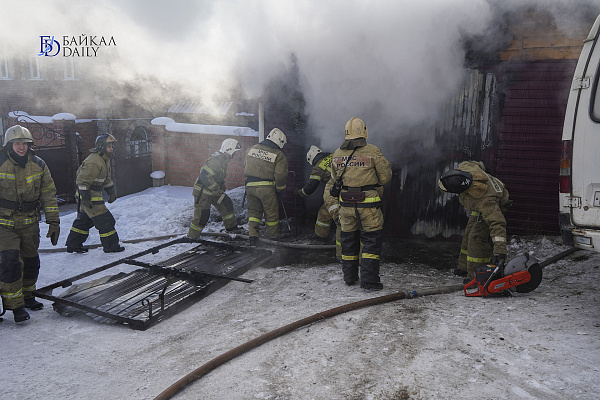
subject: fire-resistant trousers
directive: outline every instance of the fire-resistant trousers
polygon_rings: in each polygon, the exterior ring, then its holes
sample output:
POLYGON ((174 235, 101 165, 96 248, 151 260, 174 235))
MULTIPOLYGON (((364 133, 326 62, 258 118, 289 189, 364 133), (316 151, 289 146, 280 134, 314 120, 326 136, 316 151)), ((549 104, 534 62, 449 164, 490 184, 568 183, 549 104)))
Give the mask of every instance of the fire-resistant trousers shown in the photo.
POLYGON ((85 212, 80 211, 74 221, 66 241, 66 246, 73 248, 81 248, 89 235, 89 229, 95 226, 98 230, 100 235, 100 239, 104 249, 109 250, 114 249, 119 247, 119 238, 115 228, 115 220, 112 214, 108 211, 102 214, 90 218, 85 212))
POLYGON ((235 217, 233 203, 230 197, 225 195, 219 204, 218 201, 221 196, 209 195, 205 193, 198 192, 200 196, 194 196, 195 201, 194 206, 194 215, 189 228, 188 236, 194 238, 198 238, 209 219, 211 204, 215 207, 222 217, 224 226, 228 231, 237 227, 237 221, 235 217))
POLYGON ((277 195, 274 186, 246 186, 247 204, 247 208, 249 223, 249 237, 258 237, 260 224, 264 213, 267 236, 272 239, 276 239, 279 235, 279 208, 277 195))
POLYGON ((333 218, 324 203, 320 208, 318 212, 314 230, 316 236, 323 238, 328 238, 333 218))
POLYGON ((40 241, 39 232, 39 226, 37 221, 19 229, 10 229, 0 226, 0 293, 3 303, 5 309, 13 310, 24 305, 24 298, 33 297, 32 291, 35 290, 40 268, 40 260, 38 254, 38 249, 40 241))
POLYGON ((459 256, 459 268, 468 272, 468 278, 474 278, 474 268, 490 262, 493 248, 492 248, 489 228, 487 223, 481 218, 477 212, 472 212, 466 227, 461 245, 461 252, 459 256))
POLYGON ((345 282, 349 283, 358 281, 359 275, 359 268, 361 285, 375 284, 380 282, 379 271, 380 258, 382 245, 383 213, 379 207, 361 208, 342 206, 340 210, 341 235, 342 267, 345 282), (361 257, 361 244, 363 245, 361 257))

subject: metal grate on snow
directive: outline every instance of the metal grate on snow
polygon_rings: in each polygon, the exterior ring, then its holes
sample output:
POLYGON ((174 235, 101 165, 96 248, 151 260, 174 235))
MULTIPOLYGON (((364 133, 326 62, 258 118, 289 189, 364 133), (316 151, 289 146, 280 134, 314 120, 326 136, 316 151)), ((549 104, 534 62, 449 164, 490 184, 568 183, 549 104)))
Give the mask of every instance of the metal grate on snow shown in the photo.
POLYGON ((134 329, 143 330, 169 316, 174 314, 225 285, 231 280, 249 283, 253 281, 238 277, 253 267, 261 265, 271 258, 272 252, 264 249, 247 248, 224 243, 180 238, 73 277, 34 291, 34 295, 54 302, 54 309, 62 315, 68 315, 78 312, 84 312, 100 322, 114 321, 126 324, 134 329), (157 253, 163 248, 180 243, 199 243, 195 247, 164 261, 155 264, 137 260, 143 256, 157 253), (121 273, 74 285, 74 282, 119 265, 125 264, 142 267, 128 273, 121 273), (58 296, 52 296, 52 290, 59 287, 70 287, 58 296))

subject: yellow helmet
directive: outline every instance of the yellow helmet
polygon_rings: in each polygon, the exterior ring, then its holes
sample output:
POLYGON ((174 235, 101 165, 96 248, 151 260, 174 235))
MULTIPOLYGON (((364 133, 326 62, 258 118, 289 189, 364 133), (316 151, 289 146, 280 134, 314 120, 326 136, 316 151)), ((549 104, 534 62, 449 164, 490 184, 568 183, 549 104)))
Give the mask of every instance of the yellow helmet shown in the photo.
POLYGON ((366 125, 361 119, 356 117, 352 117, 345 125, 345 140, 355 139, 362 138, 368 138, 368 133, 366 125))
POLYGON ((3 147, 12 141, 19 139, 22 139, 23 142, 33 143, 33 138, 31 132, 26 128, 19 125, 15 125, 7 129, 5 133, 4 138, 3 147))

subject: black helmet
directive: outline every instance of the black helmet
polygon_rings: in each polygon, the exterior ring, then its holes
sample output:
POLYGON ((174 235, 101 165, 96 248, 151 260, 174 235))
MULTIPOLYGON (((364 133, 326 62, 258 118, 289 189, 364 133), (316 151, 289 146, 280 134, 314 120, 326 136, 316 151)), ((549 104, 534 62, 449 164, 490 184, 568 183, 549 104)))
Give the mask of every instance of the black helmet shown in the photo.
POLYGON ((455 169, 444 172, 438 182, 438 185, 441 190, 445 192, 456 193, 458 194, 463 192, 471 187, 473 180, 472 174, 468 172, 463 171, 456 169, 455 169))
POLYGON ((116 139, 110 134, 102 134, 97 136, 95 143, 95 149, 100 152, 102 152, 106 150, 106 145, 109 143, 116 142, 116 139))

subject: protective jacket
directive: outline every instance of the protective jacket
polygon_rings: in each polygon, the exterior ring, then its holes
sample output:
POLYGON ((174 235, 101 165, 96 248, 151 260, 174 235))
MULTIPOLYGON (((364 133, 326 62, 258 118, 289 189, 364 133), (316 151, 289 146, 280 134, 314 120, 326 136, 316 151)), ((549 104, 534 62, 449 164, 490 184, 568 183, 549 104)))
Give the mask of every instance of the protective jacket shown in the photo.
POLYGON ((364 192, 365 196, 364 200, 352 204, 345 202, 340 195, 340 205, 354 207, 356 203, 358 207, 375 207, 380 206, 382 189, 382 186, 390 181, 392 176, 391 166, 378 147, 367 143, 362 139, 348 140, 338 149, 332 154, 332 178, 335 180, 341 177, 343 184, 341 192, 364 192))
POLYGON ((89 190, 91 195, 92 204, 91 208, 80 204, 80 210, 84 212, 91 218, 107 212, 108 210, 105 205, 102 194, 102 190, 110 191, 114 189, 114 185, 111 176, 110 154, 104 152, 100 152, 94 148, 90 150, 90 154, 83 162, 77 171, 76 182, 78 190, 78 198, 81 199, 81 191, 89 190))
POLYGON ((246 187, 259 186, 274 186, 276 191, 280 192, 285 190, 288 172, 288 161, 282 150, 274 143, 269 140, 265 140, 249 148, 246 153, 244 164, 244 174, 246 177, 246 187))
POLYGON ((315 158, 313 165, 314 165, 308 180, 304 186, 298 191, 299 197, 305 198, 312 194, 318 187, 321 182, 322 182, 326 185, 331 178, 331 174, 332 170, 331 167, 332 153, 319 153, 315 158))
POLYGON ((473 174, 473 183, 469 189, 459 195, 459 202, 468 210, 471 217, 476 217, 479 221, 483 221, 489 229, 489 234, 493 243, 493 254, 507 254, 506 245, 506 221, 504 214, 510 205, 509 194, 503 182, 482 170, 479 163, 470 161, 460 163, 457 169, 473 174))
POLYGON ((227 173, 227 165, 229 160, 229 156, 218 151, 213 153, 202 168, 198 177, 194 185, 194 196, 196 197, 204 194, 209 195, 220 196, 226 190, 225 181, 227 173))
POLYGON ((43 209, 47 223, 59 223, 59 214, 56 196, 56 188, 50 172, 45 162, 30 150, 25 168, 21 168, 9 155, 5 147, 0 153, 0 225, 10 229, 19 229, 31 224, 37 224, 40 219, 39 212, 43 209))

